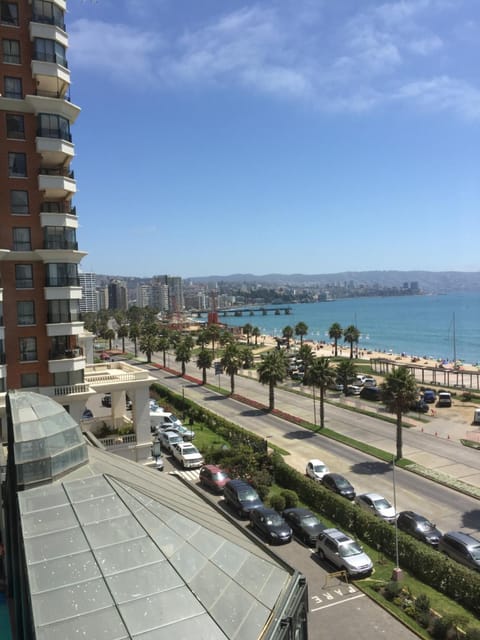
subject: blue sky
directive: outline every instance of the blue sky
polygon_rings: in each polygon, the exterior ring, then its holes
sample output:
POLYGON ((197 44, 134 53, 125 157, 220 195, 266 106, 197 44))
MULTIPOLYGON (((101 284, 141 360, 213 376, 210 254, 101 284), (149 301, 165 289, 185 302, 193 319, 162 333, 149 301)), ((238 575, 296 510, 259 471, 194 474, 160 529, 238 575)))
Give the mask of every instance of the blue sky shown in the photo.
POLYGON ((477 0, 251 0, 69 0, 67 20, 72 101, 83 109, 73 128, 80 248, 89 251, 81 269, 98 273, 143 276, 165 273, 186 277, 240 273, 331 273, 349 270, 479 270, 480 206, 480 6, 477 0))

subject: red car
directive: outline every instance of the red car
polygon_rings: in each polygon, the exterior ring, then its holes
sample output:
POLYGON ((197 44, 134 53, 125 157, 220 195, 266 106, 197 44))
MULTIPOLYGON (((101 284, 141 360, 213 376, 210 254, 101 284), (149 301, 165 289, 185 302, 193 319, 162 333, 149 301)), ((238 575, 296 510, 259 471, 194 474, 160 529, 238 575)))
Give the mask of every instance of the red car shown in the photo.
POLYGON ((200 469, 199 478, 201 485, 217 493, 222 493, 225 485, 230 479, 228 475, 224 470, 217 466, 209 464, 204 466, 200 469))

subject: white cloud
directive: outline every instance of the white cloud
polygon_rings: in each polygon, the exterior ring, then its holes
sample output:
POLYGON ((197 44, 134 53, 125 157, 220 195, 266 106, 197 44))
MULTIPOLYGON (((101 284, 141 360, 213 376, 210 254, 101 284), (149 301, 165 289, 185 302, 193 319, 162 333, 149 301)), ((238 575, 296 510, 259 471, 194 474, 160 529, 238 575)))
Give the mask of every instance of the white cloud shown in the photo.
POLYGON ((468 119, 480 119, 480 90, 465 82, 443 76, 430 79, 414 81, 406 84, 399 89, 395 97, 404 100, 413 101, 425 107, 437 111, 453 111, 468 119))

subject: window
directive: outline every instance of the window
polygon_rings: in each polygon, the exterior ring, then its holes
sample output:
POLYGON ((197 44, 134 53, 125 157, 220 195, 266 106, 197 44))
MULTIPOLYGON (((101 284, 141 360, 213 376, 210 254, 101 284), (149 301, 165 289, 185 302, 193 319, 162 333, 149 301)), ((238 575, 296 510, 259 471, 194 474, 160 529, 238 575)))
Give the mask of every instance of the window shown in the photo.
POLYGON ((64 46, 54 40, 39 38, 35 38, 35 48, 34 59, 55 63, 67 67, 66 50, 64 46))
POLYGON ((37 135, 42 137, 59 138, 66 140, 71 141, 70 127, 70 123, 67 118, 53 114, 38 114, 38 128, 37 135))
POLYGON ((21 388, 27 388, 38 387, 38 374, 36 373, 24 373, 26 374, 21 374, 20 385, 21 383, 21 388))
POLYGON ((22 81, 20 78, 5 76, 4 79, 4 96, 10 98, 21 99, 23 98, 22 81))
POLYGON ((40 22, 57 26, 64 30, 65 30, 64 17, 63 11, 56 5, 53 2, 45 0, 34 0, 33 9, 33 21, 40 22))
POLYGON ((35 325, 35 309, 33 301, 17 301, 17 324, 21 326, 31 325, 35 325))
POLYGON ((80 286, 76 264, 68 263, 51 263, 46 265, 46 286, 80 286))
POLYGON ((7 138, 20 139, 25 139, 24 116, 22 115, 12 114, 6 113, 6 120, 7 138))
POLYGON ((20 289, 33 288, 33 265, 29 264, 16 264, 15 267, 16 289, 20 289))
POLYGON ((3 63, 21 64, 20 51, 20 44, 18 40, 3 39, 2 41, 3 59, 3 63))
POLYGON ((11 25, 19 25, 18 14, 18 4, 14 2, 1 1, 0 5, 0 18, 1 22, 11 25))
POLYGON ((24 227, 18 228, 13 228, 13 251, 31 251, 31 232, 30 228, 24 227))
POLYGON ((68 386, 78 384, 82 384, 84 381, 84 369, 80 370, 61 373, 54 373, 54 386, 68 386))
POLYGON ((20 361, 24 362, 27 361, 33 361, 37 360, 37 352, 36 337, 29 337, 27 338, 19 338, 20 361))
POLYGON ((48 303, 48 323, 67 323, 79 321, 80 317, 79 304, 79 300, 50 300, 48 303))
POLYGON ((8 156, 9 166, 9 177, 27 177, 26 155, 25 153, 9 152, 8 156))
POLYGON ((74 228, 66 227, 61 227, 47 226, 44 231, 44 248, 49 249, 61 249, 76 250, 78 246, 76 240, 76 231, 74 228))
POLYGON ((28 191, 22 190, 10 190, 10 205, 11 213, 14 214, 28 215, 29 211, 29 202, 28 191))

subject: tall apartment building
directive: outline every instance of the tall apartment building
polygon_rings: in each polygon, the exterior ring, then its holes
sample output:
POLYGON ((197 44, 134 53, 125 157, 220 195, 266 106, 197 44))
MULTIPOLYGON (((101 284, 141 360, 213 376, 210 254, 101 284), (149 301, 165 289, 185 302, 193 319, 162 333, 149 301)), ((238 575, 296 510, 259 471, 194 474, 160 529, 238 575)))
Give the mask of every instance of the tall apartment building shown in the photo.
POLYGON ((140 308, 144 308, 150 306, 151 306, 152 293, 152 289, 151 285, 145 284, 141 284, 137 286, 136 293, 136 306, 140 308))
POLYGON ((80 310, 82 313, 89 312, 98 312, 98 298, 96 288, 96 274, 92 273, 87 273, 79 272, 79 279, 82 292, 82 297, 80 301, 80 310))
POLYGON ((122 310, 126 311, 128 308, 128 293, 126 284, 122 281, 118 280, 111 280, 108 284, 108 309, 113 310, 122 310))
MULTIPOLYGON (((69 98, 70 76, 67 61, 68 36, 65 29, 66 0, 17 0, 0 2, 0 141, 0 303, 4 309, 0 316, 0 390, 32 388, 53 396, 66 406, 71 404, 70 390, 84 381, 85 358, 79 341, 84 327, 80 319, 81 290, 77 265, 86 253, 78 250, 76 235, 78 223, 72 199, 77 189, 71 165, 75 152, 70 130, 80 110, 69 98)), ((0 393, 0 417, 5 409, 5 395, 0 393)))
POLYGON ((161 311, 168 311, 173 313, 182 312, 185 308, 183 288, 183 281, 181 277, 164 275, 157 275, 152 278, 152 306, 161 311))

